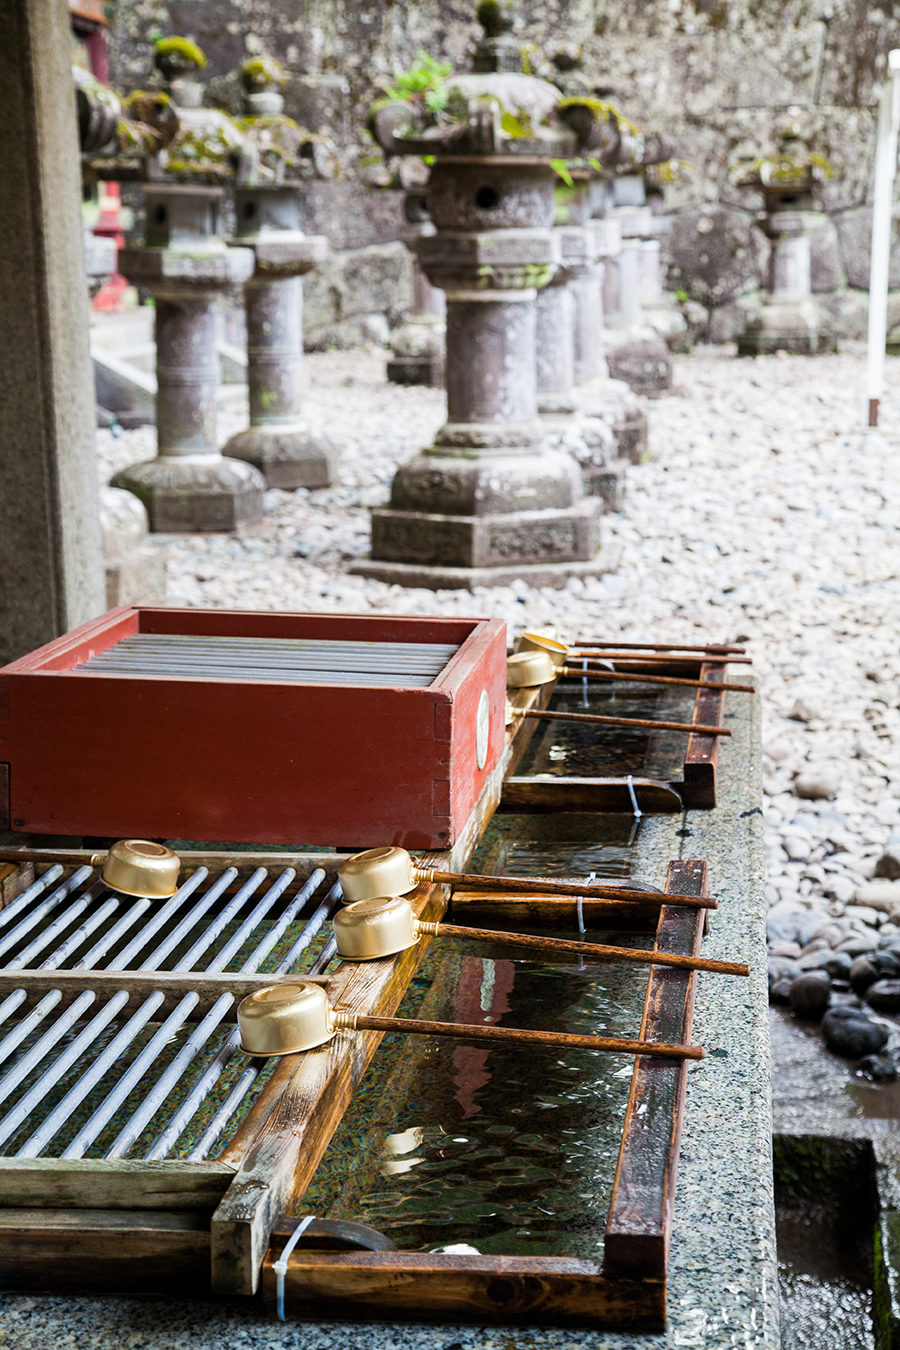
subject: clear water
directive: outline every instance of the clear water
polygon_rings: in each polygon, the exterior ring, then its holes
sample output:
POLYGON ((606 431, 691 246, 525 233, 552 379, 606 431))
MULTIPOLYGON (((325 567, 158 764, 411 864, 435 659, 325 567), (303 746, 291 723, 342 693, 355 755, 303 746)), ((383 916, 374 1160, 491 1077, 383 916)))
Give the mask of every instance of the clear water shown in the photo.
MULTIPOLYGON (((483 1253, 599 1257, 634 1059, 596 1051, 461 1043, 440 1038, 394 1035, 386 1037, 319 1167, 302 1205, 307 1212, 366 1223, 387 1234, 401 1250, 426 1251, 463 1242, 483 1253)), ((399 1009, 399 1016, 632 1037, 639 1029, 648 973, 640 968, 612 965, 580 968, 507 959, 509 949, 442 939, 433 942, 399 1009)), ((652 946, 651 936, 630 936, 631 944, 652 946)))
POLYGON ((471 872, 493 875, 560 877, 587 876, 593 871, 598 878, 625 879, 630 876, 636 859, 640 825, 626 814, 555 813, 548 816, 500 812, 494 816, 468 867, 471 872))
POLYGON ((828 1214, 803 1215, 795 1212, 776 1212, 782 1350, 873 1350, 871 1254, 854 1234, 828 1214))
MULTIPOLYGON (((516 773, 524 776, 619 777, 628 774, 674 780, 681 780, 686 739, 683 733, 556 722, 540 723, 516 773)), ((593 713, 616 717, 691 722, 695 693, 691 688, 566 680, 558 685, 549 707, 557 711, 593 713)))

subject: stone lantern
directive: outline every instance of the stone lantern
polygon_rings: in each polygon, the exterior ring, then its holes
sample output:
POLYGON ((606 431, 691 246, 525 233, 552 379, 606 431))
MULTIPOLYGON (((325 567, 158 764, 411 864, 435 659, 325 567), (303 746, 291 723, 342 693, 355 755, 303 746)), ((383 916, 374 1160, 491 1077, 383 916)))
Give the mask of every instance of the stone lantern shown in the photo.
POLYGON ((303 357, 302 278, 328 256, 328 243, 323 236, 305 236, 300 224, 300 182, 284 180, 286 159, 297 163, 305 133, 282 113, 283 101, 278 86, 283 77, 278 64, 267 57, 245 63, 242 73, 249 115, 240 126, 254 146, 248 180, 235 189, 236 234, 231 243, 252 251, 255 271, 244 287, 246 317, 250 426, 232 437, 222 450, 226 456, 250 463, 262 472, 268 486, 286 489, 327 487, 333 480, 336 451, 327 436, 311 428, 303 417, 302 372, 303 357))
POLYGON ((432 285, 424 273, 418 259, 417 246, 419 239, 434 234, 435 229, 428 217, 424 189, 416 188, 406 190, 404 205, 405 223, 401 230, 401 238, 413 255, 413 308, 391 339, 392 356, 387 363, 387 378, 396 384, 441 387, 444 382, 444 354, 446 327, 446 305, 443 293, 432 285))
POLYGON ((560 252, 560 264, 550 283, 537 295, 537 378, 538 410, 547 428, 549 442, 574 454, 580 464, 586 493, 601 497, 612 510, 620 506, 624 490, 624 464, 617 455, 615 435, 606 420, 586 413, 575 389, 576 366, 581 374, 603 360, 602 309, 597 277, 599 272, 598 239, 589 219, 589 174, 571 166, 566 170, 569 183, 556 185, 556 222, 554 229, 560 252))
POLYGON ((806 355, 837 351, 837 337, 827 330, 825 316, 811 295, 811 235, 825 223, 825 214, 815 209, 814 194, 818 183, 833 172, 826 158, 811 151, 794 124, 790 124, 781 135, 778 152, 753 164, 750 173, 740 180, 740 186, 755 188, 763 194, 765 213, 759 224, 770 242, 768 294, 759 313, 749 318, 743 333, 738 338, 738 355, 753 355, 782 350, 806 355))
POLYGON ((495 3, 483 3, 478 13, 486 34, 476 49, 476 74, 450 77, 434 102, 444 101, 438 113, 412 101, 384 103, 373 112, 373 133, 387 153, 435 156, 425 195, 435 233, 418 240, 418 255, 425 274, 447 297, 446 375, 448 418, 434 445, 396 472, 389 506, 372 514, 372 560, 354 566, 354 571, 392 581, 436 587, 499 583, 525 576, 560 585, 573 572, 604 569, 596 555, 602 502, 584 496, 578 464, 567 452, 546 448, 536 400, 535 305, 537 292, 551 281, 562 259, 554 232, 554 160, 578 154, 581 140, 560 114, 560 92, 546 82, 513 71, 508 13, 495 3))
POLYGON ((148 289, 156 305, 157 396, 156 403, 158 457, 120 471, 111 482, 134 493, 144 502, 155 532, 230 531, 261 519, 264 480, 256 468, 219 454, 216 438, 216 392, 219 378, 214 307, 218 295, 250 279, 255 257, 249 248, 228 248, 218 235, 218 215, 223 188, 196 183, 158 183, 145 186, 147 224, 145 244, 120 251, 120 270, 132 284, 148 289))

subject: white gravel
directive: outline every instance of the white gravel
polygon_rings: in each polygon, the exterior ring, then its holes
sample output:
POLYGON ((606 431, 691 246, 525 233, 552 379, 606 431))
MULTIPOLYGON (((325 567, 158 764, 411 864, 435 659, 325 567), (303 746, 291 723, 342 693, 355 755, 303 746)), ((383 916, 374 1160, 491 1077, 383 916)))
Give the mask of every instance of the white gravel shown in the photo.
MULTIPOLYGON (((173 536, 169 551, 168 600, 171 604, 283 609, 492 615, 505 619, 512 631, 553 626, 564 638, 745 641, 763 683, 770 900, 838 916, 872 872, 888 836, 900 824, 900 648, 900 475, 900 364, 888 359, 888 393, 882 405, 883 434, 864 429, 864 349, 856 343, 839 356, 736 359, 729 348, 708 348, 675 360, 675 389, 649 406, 652 461, 630 470, 627 505, 605 528, 624 548, 618 573, 556 591, 514 586, 470 592, 407 590, 347 575, 342 565, 368 550, 368 509, 386 500, 394 466, 428 444, 443 419, 444 393, 386 384, 383 351, 323 353, 307 357, 308 414, 344 447, 339 486, 317 492, 268 492, 265 522, 236 536, 173 536)), ((153 454, 153 430, 145 429, 118 437, 98 433, 103 472, 153 454)), ((222 440, 245 421, 233 412, 221 419, 222 440)))

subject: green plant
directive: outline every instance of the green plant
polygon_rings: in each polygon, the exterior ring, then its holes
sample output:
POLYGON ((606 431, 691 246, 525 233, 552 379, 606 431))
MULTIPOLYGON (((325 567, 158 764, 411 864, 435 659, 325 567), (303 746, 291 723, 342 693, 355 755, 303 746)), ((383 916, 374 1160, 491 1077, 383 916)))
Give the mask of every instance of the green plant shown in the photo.
POLYGON ((418 104, 431 113, 437 113, 446 106, 448 95, 446 82, 453 69, 451 63, 437 62, 421 49, 418 53, 419 62, 405 71, 395 72, 393 84, 384 88, 388 99, 418 104))
POLYGON ((556 174, 560 177, 567 187, 572 187, 574 182, 565 159, 552 159, 551 166, 556 174))

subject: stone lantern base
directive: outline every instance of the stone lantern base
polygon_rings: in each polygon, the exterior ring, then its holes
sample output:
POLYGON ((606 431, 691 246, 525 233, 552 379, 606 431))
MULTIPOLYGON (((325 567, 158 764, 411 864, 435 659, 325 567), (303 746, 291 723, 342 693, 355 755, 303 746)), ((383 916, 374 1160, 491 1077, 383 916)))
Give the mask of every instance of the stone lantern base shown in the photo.
POLYGON ((672 386, 672 360, 667 344, 655 329, 648 327, 634 327, 608 330, 605 335, 607 346, 606 354, 610 375, 615 379, 623 381, 636 393, 651 397, 662 395, 672 386))
POLYGON ((183 456, 177 455, 131 465, 114 476, 112 486, 129 490, 144 503, 155 532, 167 533, 231 531, 257 522, 262 516, 265 483, 257 469, 241 461, 214 455, 183 456))
POLYGON ((283 425, 251 426, 231 437, 221 451, 224 456, 248 463, 261 472, 268 487, 292 490, 301 487, 312 489, 327 487, 335 481, 338 453, 337 448, 325 434, 300 421, 283 425))
POLYGON ((386 371, 388 380, 399 385, 419 385, 438 388, 444 385, 446 323, 439 315, 415 315, 409 317, 392 337, 392 357, 388 360, 386 371))
POLYGON ((769 354, 779 350, 804 355, 835 353, 839 349, 836 335, 828 329, 828 319, 819 306, 810 296, 797 299, 779 299, 774 297, 749 319, 744 330, 737 339, 738 356, 751 356, 769 354))
POLYGON ((440 565, 426 566, 408 563, 367 560, 351 565, 348 570, 353 574, 381 581, 389 585, 435 590, 452 589, 470 590, 477 587, 509 586, 519 580, 532 587, 562 589, 573 578, 586 579, 617 571, 622 547, 617 544, 606 544, 590 560, 564 563, 540 562, 530 564, 500 565, 485 567, 459 567, 440 565))

